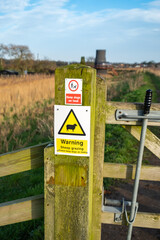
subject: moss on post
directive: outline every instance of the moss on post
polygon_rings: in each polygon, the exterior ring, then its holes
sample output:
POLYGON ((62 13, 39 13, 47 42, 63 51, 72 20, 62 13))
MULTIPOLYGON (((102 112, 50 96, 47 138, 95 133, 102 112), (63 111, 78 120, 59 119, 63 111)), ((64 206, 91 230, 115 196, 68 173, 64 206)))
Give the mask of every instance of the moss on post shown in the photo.
POLYGON ((83 79, 83 83, 82 106, 91 106, 91 126, 90 157, 81 157, 61 155, 55 155, 53 147, 46 148, 45 161, 45 239, 68 240, 87 240, 91 239, 92 225, 92 215, 93 183, 93 167, 94 145, 95 123, 96 86, 96 70, 83 65, 72 65, 56 69, 55 78, 55 104, 60 105, 65 105, 65 78, 78 78, 83 79))
POLYGON ((81 58, 81 64, 85 65, 85 57, 83 55, 81 58))
POLYGON ((101 217, 102 201, 102 197, 103 175, 104 154, 105 136, 105 131, 106 109, 105 110, 106 103, 106 93, 107 95, 106 86, 106 82, 105 78, 97 77, 96 86, 96 106, 95 125, 95 129, 94 150, 93 171, 93 205, 92 209, 93 213, 92 224, 92 234, 91 239, 94 240, 100 240, 101 238, 101 217))

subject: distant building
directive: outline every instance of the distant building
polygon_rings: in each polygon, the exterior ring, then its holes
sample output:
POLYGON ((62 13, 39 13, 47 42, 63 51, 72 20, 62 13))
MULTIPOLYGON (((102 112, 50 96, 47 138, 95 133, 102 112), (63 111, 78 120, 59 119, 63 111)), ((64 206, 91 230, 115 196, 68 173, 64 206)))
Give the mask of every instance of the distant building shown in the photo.
POLYGON ((97 73, 100 74, 105 74, 107 73, 107 69, 106 54, 106 50, 96 50, 95 66, 96 70, 97 68, 97 73))

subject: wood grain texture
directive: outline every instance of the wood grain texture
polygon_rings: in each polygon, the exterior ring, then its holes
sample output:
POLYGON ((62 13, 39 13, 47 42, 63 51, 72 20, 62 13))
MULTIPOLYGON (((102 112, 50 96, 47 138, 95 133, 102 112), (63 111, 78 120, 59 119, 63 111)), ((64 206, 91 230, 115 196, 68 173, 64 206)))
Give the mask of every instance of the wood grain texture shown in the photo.
POLYGON ((92 227, 92 239, 95 240, 100 240, 101 238, 101 219, 102 197, 103 175, 104 152, 105 138, 105 122, 106 114, 105 110, 106 94, 106 82, 103 78, 97 77, 96 92, 96 114, 94 144, 94 150, 93 171, 93 200, 92 227))
POLYGON ((91 106, 91 138, 90 157, 59 155, 54 155, 54 147, 52 146, 45 149, 45 163, 44 167, 45 171, 45 239, 54 240, 52 239, 67 240, 86 240, 90 239, 92 227, 92 221, 93 177, 93 163, 95 118, 96 90, 96 70, 82 65, 72 65, 56 69, 55 78, 55 105, 65 105, 65 78, 83 79, 83 90, 82 98, 83 106, 91 106))
MULTIPOLYGON (((115 118, 115 112, 117 109, 139 110, 143 109, 143 104, 141 103, 133 103, 115 102, 106 102, 106 124, 112 124, 129 125, 141 125, 141 123, 140 122, 132 121, 117 121, 115 118)), ((153 103, 150 110, 153 111, 160 111, 160 104, 158 103, 153 103)), ((148 122, 148 126, 160 126, 160 122, 148 122)))
POLYGON ((44 216, 45 220, 44 223, 45 239, 49 239, 50 240, 54 239, 54 211, 55 207, 54 200, 55 195, 54 182, 55 177, 54 172, 54 150, 53 145, 50 145, 46 147, 44 151, 44 216))
POLYGON ((21 199, 0 204, 0 226, 2 226, 15 223, 26 221, 39 218, 44 216, 44 206, 43 208, 44 203, 44 199, 43 195, 37 195, 39 196, 35 196, 21 199))
MULTIPOLYGON (((103 173, 103 177, 108 178, 112 178, 129 179, 134 179, 135 175, 136 165, 127 164, 109 163, 104 163, 103 173)), ((140 180, 156 181, 160 181, 160 167, 158 166, 142 166, 141 171, 140 180)))
MULTIPOLYGON (((149 228, 160 229, 160 213, 150 213, 138 212, 136 216, 135 222, 133 224, 134 228, 135 227, 149 228)), ((102 212, 101 215, 101 222, 105 224, 123 225, 126 225, 126 221, 122 221, 121 223, 115 223, 114 220, 114 213, 106 212, 102 212)))
MULTIPOLYGON (((155 155, 159 158, 160 158, 160 139, 155 135, 148 129, 147 130, 145 140, 145 147, 146 147, 155 155)), ((141 127, 139 126, 123 126, 123 128, 124 128, 130 133, 138 140, 140 141, 141 127)))
POLYGON ((16 151, 0 155, 0 177, 1 177, 17 173, 33 169, 41 167, 44 165, 44 148, 47 144, 48 143, 43 143, 45 144, 42 144, 31 147, 26 148, 16 151))

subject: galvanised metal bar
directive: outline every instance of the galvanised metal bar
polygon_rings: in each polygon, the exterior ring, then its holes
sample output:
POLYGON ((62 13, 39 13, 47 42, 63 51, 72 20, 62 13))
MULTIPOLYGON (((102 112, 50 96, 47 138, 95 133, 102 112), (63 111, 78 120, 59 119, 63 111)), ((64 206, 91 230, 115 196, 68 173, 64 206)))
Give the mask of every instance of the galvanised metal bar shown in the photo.
MULTIPOLYGON (((133 223, 135 219, 137 210, 136 203, 138 192, 139 183, 140 175, 141 168, 143 155, 144 149, 145 138, 147 127, 148 119, 143 119, 142 126, 140 142, 138 158, 137 162, 135 178, 133 193, 132 199, 131 210, 129 220, 127 218, 127 220, 129 224, 127 239, 127 240, 131 240, 132 233, 133 223)), ((144 105, 144 116, 147 116, 149 113, 151 104, 152 96, 152 92, 150 89, 146 91, 146 95, 144 105)))

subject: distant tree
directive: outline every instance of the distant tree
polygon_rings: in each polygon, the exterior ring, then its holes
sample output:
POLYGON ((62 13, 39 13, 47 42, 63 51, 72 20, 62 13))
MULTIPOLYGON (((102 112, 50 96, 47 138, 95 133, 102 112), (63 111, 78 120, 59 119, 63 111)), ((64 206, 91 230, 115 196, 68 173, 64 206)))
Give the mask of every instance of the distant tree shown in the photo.
POLYGON ((33 56, 33 55, 30 50, 28 46, 22 45, 17 45, 11 44, 8 46, 8 50, 10 58, 14 60, 13 63, 13 68, 17 70, 22 72, 28 68, 28 67, 31 63, 34 57, 33 56))
POLYGON ((10 56, 14 58, 15 59, 26 60, 33 59, 33 55, 30 50, 28 46, 22 45, 16 45, 10 44, 8 47, 10 56))
POLYGON ((155 65, 155 63, 152 59, 152 61, 150 61, 147 63, 149 68, 150 67, 151 67, 155 65))
POLYGON ((95 62, 95 58, 91 56, 87 58, 86 65, 90 65, 88 66, 94 67, 95 62))
POLYGON ((91 56, 87 58, 87 62, 95 63, 93 62, 95 62, 95 58, 92 56, 91 56))
POLYGON ((146 65, 147 63, 148 62, 144 61, 140 63, 146 65))
POLYGON ((6 45, 2 44, 0 44, 0 69, 3 69, 4 67, 3 61, 5 57, 8 53, 8 47, 6 45))
POLYGON ((64 66, 68 65, 70 63, 63 61, 56 61, 50 60, 46 58, 44 60, 40 60, 38 55, 37 60, 35 60, 33 55, 28 46, 24 45, 20 45, 10 44, 8 45, 0 44, 0 67, 1 69, 4 65, 6 69, 11 70, 15 70, 23 74, 26 69, 28 72, 41 73, 46 73, 50 74, 54 73, 54 72, 57 67, 64 66))
POLYGON ((58 60, 57 62, 56 60, 56 64, 59 68, 59 66, 64 66, 68 65, 68 62, 58 60))

